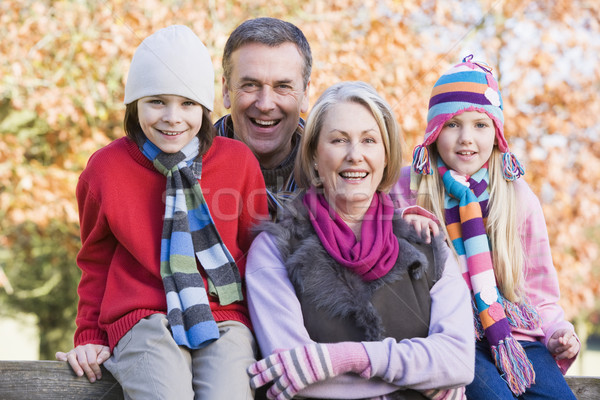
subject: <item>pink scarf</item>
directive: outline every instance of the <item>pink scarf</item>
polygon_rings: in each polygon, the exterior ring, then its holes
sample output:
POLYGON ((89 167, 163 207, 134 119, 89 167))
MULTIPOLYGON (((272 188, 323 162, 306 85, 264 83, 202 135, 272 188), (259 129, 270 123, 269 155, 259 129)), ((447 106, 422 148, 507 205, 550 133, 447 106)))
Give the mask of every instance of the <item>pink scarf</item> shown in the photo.
POLYGON ((326 251, 341 265, 361 276, 364 281, 373 281, 386 275, 394 265, 398 257, 399 249, 398 241, 393 231, 394 206, 391 199, 387 194, 376 192, 369 207, 362 221, 360 241, 357 241, 353 232, 326 200, 323 194, 317 193, 314 187, 311 187, 304 196, 303 202, 308 211, 309 218, 326 251))

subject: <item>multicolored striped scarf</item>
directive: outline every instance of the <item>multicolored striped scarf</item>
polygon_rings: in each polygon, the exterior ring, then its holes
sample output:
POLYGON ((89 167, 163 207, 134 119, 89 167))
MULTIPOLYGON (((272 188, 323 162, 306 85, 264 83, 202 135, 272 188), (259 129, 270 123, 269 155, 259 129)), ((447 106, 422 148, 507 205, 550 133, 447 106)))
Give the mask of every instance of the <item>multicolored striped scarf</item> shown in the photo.
POLYGON ((198 155, 199 140, 195 138, 178 153, 164 153, 150 141, 146 140, 140 150, 153 164, 157 170, 166 176, 166 202, 161 245, 161 275, 167 298, 167 317, 176 343, 194 349, 204 347, 219 338, 219 331, 212 315, 204 283, 197 266, 196 257, 204 269, 208 278, 210 294, 218 297, 220 304, 226 305, 243 299, 240 274, 236 264, 220 237, 202 193, 199 181, 201 174, 201 159, 194 161, 198 155))
POLYGON ((503 301, 496 284, 489 241, 485 228, 484 214, 487 218, 487 208, 489 197, 488 187, 489 177, 487 165, 468 178, 448 169, 440 158, 438 162, 438 170, 446 190, 445 201, 445 218, 448 234, 457 253, 467 267, 463 274, 464 279, 474 295, 474 302, 486 337, 490 345, 495 363, 514 395, 520 395, 535 382, 535 372, 524 350, 517 340, 512 337, 509 323, 502 302, 503 301))

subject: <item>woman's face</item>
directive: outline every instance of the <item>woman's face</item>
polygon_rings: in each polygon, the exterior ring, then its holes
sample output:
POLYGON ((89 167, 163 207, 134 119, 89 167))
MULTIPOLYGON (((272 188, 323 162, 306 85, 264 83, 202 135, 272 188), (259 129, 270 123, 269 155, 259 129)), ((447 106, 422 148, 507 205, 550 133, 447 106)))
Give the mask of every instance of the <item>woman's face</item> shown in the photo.
POLYGON ((363 105, 353 102, 343 102, 332 106, 326 115, 319 135, 315 157, 316 169, 322 182, 325 196, 330 204, 340 213, 351 213, 358 207, 364 207, 363 214, 367 209, 382 179, 387 160, 381 132, 377 123, 370 110, 363 105))
POLYGON ((436 142, 438 153, 448 168, 452 169, 463 175, 472 175, 480 169, 490 159, 496 137, 494 121, 486 114, 476 111, 468 111, 460 114, 447 121, 442 129, 436 142))
POLYGON ((144 97, 138 100, 138 117, 140 125, 147 139, 157 146, 162 151, 168 153, 174 153, 178 152, 196 136, 202 125, 203 107, 198 103, 185 97, 174 95, 157 95, 153 96, 144 97))

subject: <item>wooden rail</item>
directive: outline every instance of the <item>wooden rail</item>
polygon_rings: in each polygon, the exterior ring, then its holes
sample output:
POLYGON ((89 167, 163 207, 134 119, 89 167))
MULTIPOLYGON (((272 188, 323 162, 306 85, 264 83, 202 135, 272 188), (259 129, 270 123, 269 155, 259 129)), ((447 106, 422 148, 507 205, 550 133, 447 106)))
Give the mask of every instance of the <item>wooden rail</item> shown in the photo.
MULTIPOLYGON (((123 394, 120 385, 106 369, 102 367, 102 379, 91 384, 86 377, 77 377, 66 362, 54 361, 0 361, 0 399, 5 400, 99 400, 123 400, 123 394)), ((566 379, 578 400, 600 400, 600 377, 576 376, 567 376, 566 379)))
POLYGON ((73 372, 68 363, 60 361, 0 361, 0 400, 40 400, 44 399, 51 400, 100 400, 124 400, 123 393, 119 384, 106 369, 102 366, 102 379, 90 384, 86 377, 77 377, 73 372))
POLYGON ((590 376, 567 376, 566 378, 567 382, 578 400, 600 400, 600 377, 590 376))

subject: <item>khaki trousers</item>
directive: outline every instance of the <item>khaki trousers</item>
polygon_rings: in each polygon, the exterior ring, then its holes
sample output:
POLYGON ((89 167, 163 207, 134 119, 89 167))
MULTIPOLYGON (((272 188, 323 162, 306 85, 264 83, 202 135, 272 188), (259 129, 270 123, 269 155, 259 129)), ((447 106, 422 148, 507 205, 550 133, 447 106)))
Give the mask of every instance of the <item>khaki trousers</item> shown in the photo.
POLYGON ((113 350, 113 354, 104 364, 122 386, 126 400, 149 399, 164 400, 196 399, 200 400, 253 399, 254 395, 249 385, 249 378, 245 369, 256 360, 257 349, 255 341, 249 329, 240 322, 226 321, 217 323, 221 335, 219 339, 202 349, 194 350, 178 346, 173 340, 165 314, 153 314, 137 323, 119 342, 113 350))

